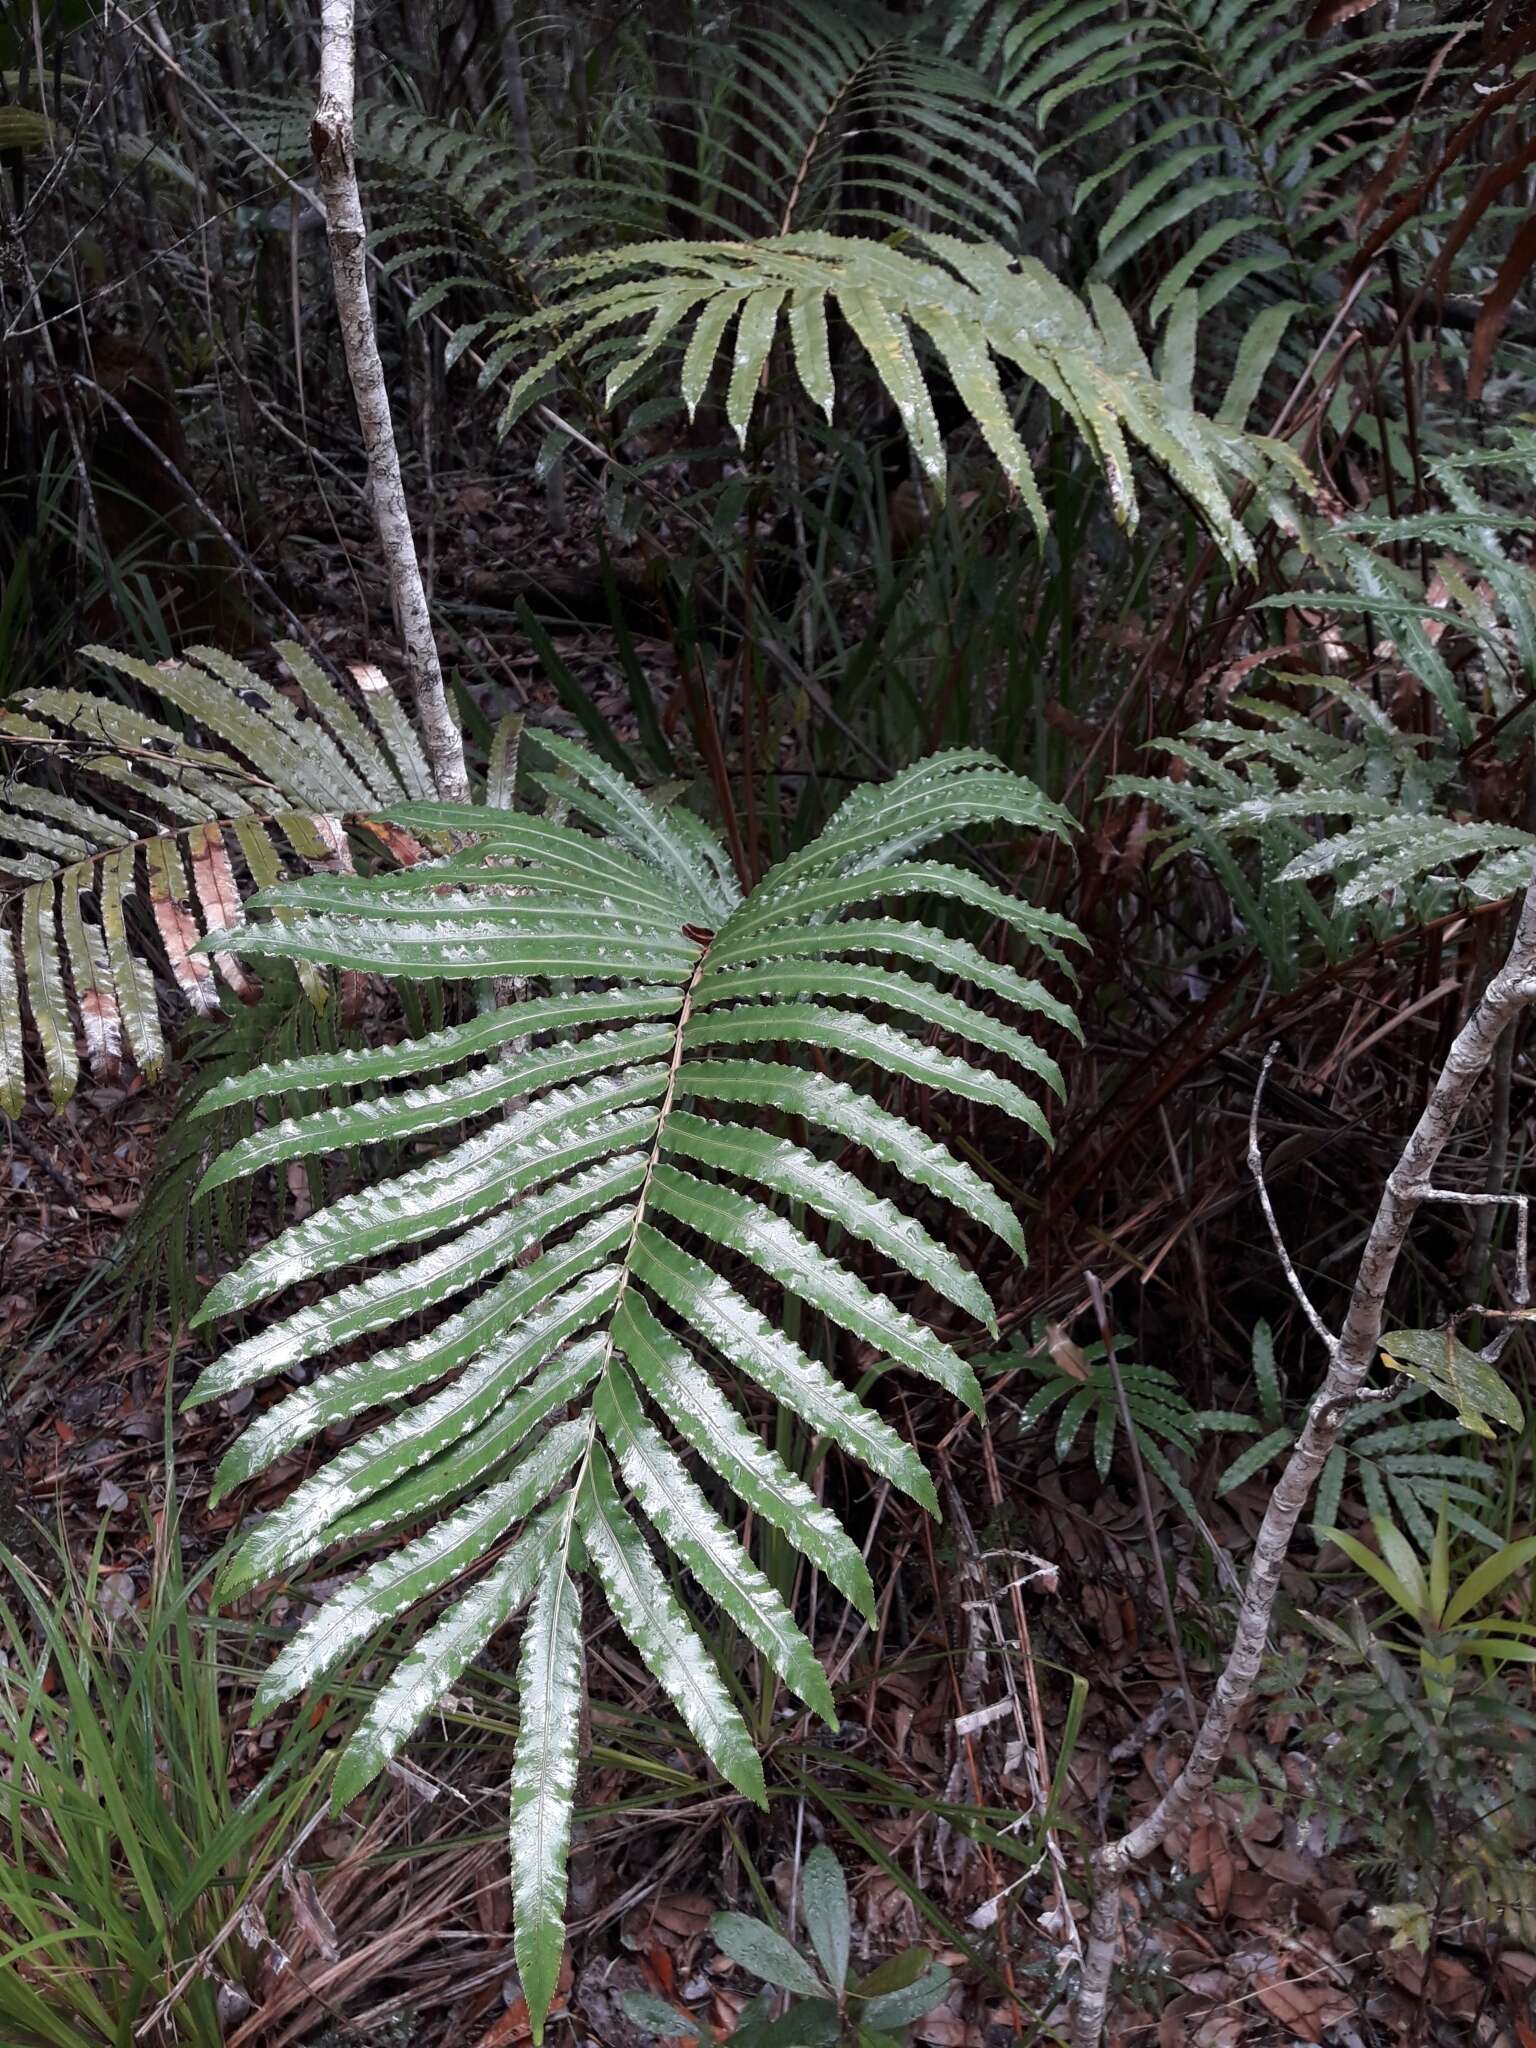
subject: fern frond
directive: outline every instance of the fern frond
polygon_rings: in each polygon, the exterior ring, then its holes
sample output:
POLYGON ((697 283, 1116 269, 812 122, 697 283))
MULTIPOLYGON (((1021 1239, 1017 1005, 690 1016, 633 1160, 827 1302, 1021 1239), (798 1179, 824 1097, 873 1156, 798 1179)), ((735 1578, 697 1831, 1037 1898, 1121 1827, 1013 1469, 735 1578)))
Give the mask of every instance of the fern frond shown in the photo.
MULTIPOLYGON (((1403 24, 1319 39, 1306 34, 1302 15, 1264 0, 1162 0, 1128 18, 1107 0, 1048 0, 1044 6, 1001 0, 995 8, 967 8, 970 40, 1005 104, 1032 117, 1045 143, 1041 162, 1074 157, 1080 169, 1072 209, 1095 222, 1098 275, 1108 280, 1128 271, 1155 245, 1160 263, 1150 316, 1161 320, 1185 289, 1196 289, 1202 314, 1254 286, 1315 301, 1321 275, 1334 261, 1337 223, 1379 166, 1387 176, 1378 204, 1412 174, 1391 155, 1402 128, 1401 105, 1442 65, 1455 24, 1403 24)), ((1416 134, 1437 120, 1436 104, 1416 105, 1416 134)))
MULTIPOLYGON (((133 699, 81 690, 34 688, 0 713, 0 742, 16 766, 0 806, 0 1105, 19 1110, 25 1089, 22 989, 56 1104, 67 1102, 78 1083, 82 1051, 93 1072, 110 1076, 128 1059, 153 1076, 165 1057, 150 925, 172 983, 196 1015, 218 1009, 217 977, 247 1003, 260 991, 231 948, 199 951, 201 936, 240 924, 243 892, 269 887, 294 865, 334 864, 343 846, 341 817, 420 795, 431 786, 410 721, 377 671, 367 671, 361 711, 297 645, 279 645, 298 703, 241 663, 207 647, 158 665, 99 647, 85 654, 133 687, 133 699), (139 707, 145 698, 163 707, 174 724, 139 707), (68 772, 51 782, 42 778, 55 762, 68 772)), ((310 996, 323 1003, 324 986, 309 972, 310 996)))
POLYGON ((1200 1519, 1187 1485, 1168 1459, 1170 1453, 1186 1457, 1194 1453, 1204 1437, 1218 1429, 1251 1433, 1259 1427, 1251 1418, 1226 1412, 1196 1411, 1190 1406, 1172 1375, 1161 1369, 1117 1359, 1119 1384, 1107 1361, 1105 1343, 1097 1340, 1082 1348, 1083 1376, 1061 1365, 1038 1334, 1035 1348, 999 1353, 993 1363, 998 1370, 1019 1370, 1041 1382, 1019 1412, 1019 1423, 1026 1429, 1056 1413, 1054 1455, 1059 1462, 1066 1460, 1087 1425, 1094 1466, 1102 1483, 1108 1479, 1121 1422, 1121 1392, 1140 1453, 1197 1526, 1200 1519))
POLYGON ((1288 986, 1298 972, 1297 936, 1307 929, 1337 958, 1361 926, 1384 932, 1403 920, 1430 918, 1467 896, 1488 902, 1525 887, 1536 855, 1536 836, 1516 825, 1475 817, 1461 759, 1483 719, 1506 751, 1522 743, 1530 681, 1536 674, 1536 575, 1507 549, 1523 515, 1502 509, 1473 484, 1491 471, 1510 471, 1517 501, 1536 472, 1536 444, 1517 431, 1500 447, 1427 465, 1443 507, 1408 517, 1344 515, 1316 537, 1313 556, 1329 585, 1260 598, 1254 609, 1287 611, 1337 659, 1353 620, 1364 619, 1370 638, 1356 651, 1362 663, 1396 677, 1397 691, 1419 691, 1437 715, 1433 731, 1404 730, 1369 690, 1342 678, 1294 673, 1273 679, 1290 694, 1314 693, 1314 710, 1255 693, 1231 700, 1226 717, 1201 721, 1160 750, 1182 764, 1180 779, 1121 776, 1110 794, 1142 799, 1171 820, 1166 858, 1195 852, 1217 876, 1244 926, 1288 986), (1328 909, 1315 892, 1324 880, 1335 885, 1328 909), (1397 551, 1429 568, 1411 571, 1397 551))
MULTIPOLYGON (((263 1712, 310 1684, 534 1519, 408 1654, 360 1726, 338 1772, 338 1798, 362 1789, 488 1636, 533 1596, 523 1647, 512 1831, 518 1955, 535 2024, 541 2027, 557 1972, 582 1670, 581 1586, 593 1584, 716 1768, 744 1797, 763 1797, 762 1769, 728 1687, 653 1552, 652 1538, 786 1684, 830 1721, 833 1697, 809 1642, 720 1509, 734 1499, 774 1527, 866 1612, 873 1596, 860 1554, 838 1522, 749 1424, 731 1387, 744 1380, 931 1511, 938 1505, 922 1463, 885 1420, 757 1305, 765 1290, 791 1297, 868 1355, 979 1407, 980 1389, 963 1355, 896 1305, 880 1282, 891 1269, 929 1286, 983 1330, 997 1327, 985 1288, 916 1208, 925 1191, 1019 1247, 1017 1222, 977 1170, 878 1098, 893 1079, 978 1102, 1048 1136, 1033 1084, 1059 1094, 1060 1072, 1026 1025, 1071 1022, 1063 1004, 1025 976, 927 928, 857 916, 886 893, 970 894, 963 870, 913 857, 946 835, 990 820, 1059 836, 1068 822, 1032 785, 974 752, 938 757, 848 801, 814 844, 782 861, 744 901, 712 836, 655 803, 595 756, 554 735, 531 733, 568 820, 489 808, 395 805, 394 822, 467 840, 448 858, 385 877, 313 876, 267 890, 232 940, 241 953, 452 979, 506 974, 556 987, 469 1022, 372 1053, 322 1053, 228 1078, 206 1098, 208 1109, 331 1097, 256 1130, 209 1170, 207 1188, 366 1138, 440 1131, 443 1148, 295 1223, 218 1284, 201 1319, 242 1312, 310 1277, 370 1270, 264 1325, 205 1370, 190 1398, 201 1402, 304 1365, 305 1383, 259 1414, 218 1472, 221 1494, 337 1426, 364 1425, 249 1533, 224 1578, 226 1595, 390 1528, 418 1530, 323 1605, 266 1675, 263 1712), (901 1206, 843 1161, 848 1143, 899 1170, 901 1206), (883 962, 912 949, 967 997, 883 962), (381 1347, 310 1377, 329 1354, 379 1332, 381 1347), (464 1304, 417 1337, 408 1326, 456 1296, 464 1304), (821 1072, 822 1052, 844 1054, 846 1081, 821 1072), (919 1019, 921 1037, 885 1017, 919 1019)), ((988 911, 1005 904, 1022 934, 1070 944, 1072 929, 971 879, 988 911)))
POLYGON ((562 335, 515 378, 503 411, 504 426, 520 416, 556 365, 600 349, 613 329, 644 319, 642 345, 609 376, 610 396, 696 315, 681 367, 685 401, 698 404, 729 327, 736 323, 726 413, 737 436, 745 437, 781 316, 786 309, 797 372, 811 400, 829 411, 833 397, 826 337, 827 306, 834 303, 864 348, 898 411, 929 481, 941 490, 946 472, 942 440, 917 347, 919 334, 941 360, 981 434, 1043 534, 1047 515, 997 367, 1010 365, 1064 410, 1108 479, 1116 516, 1133 527, 1138 513, 1128 441, 1134 439, 1191 499, 1231 560, 1251 563, 1252 546, 1230 503, 1239 483, 1278 480, 1305 488, 1305 474, 1284 449, 1194 411, 1185 374, 1177 382, 1155 376, 1122 309, 1106 287, 1095 292, 1093 313, 1035 261, 1012 261, 1001 248, 933 233, 918 237, 930 260, 870 242, 805 232, 748 243, 656 243, 570 260, 559 273, 569 286, 556 303, 504 329, 488 363, 490 376, 553 328, 562 335))
POLYGON ((1182 778, 1119 776, 1108 787, 1112 796, 1140 798, 1171 820, 1164 859, 1195 854, 1219 880, 1248 942, 1259 944, 1283 986, 1293 986, 1300 970, 1299 937, 1308 932, 1330 959, 1342 958, 1362 930, 1384 935, 1404 921, 1420 922, 1440 914, 1465 894, 1490 900, 1523 886, 1536 852, 1536 838, 1518 828, 1448 816, 1444 808, 1454 763, 1430 752, 1426 736, 1399 732, 1368 697, 1333 678, 1287 675, 1287 688, 1318 693, 1312 717, 1256 695, 1235 698, 1228 718, 1202 721, 1158 749, 1181 763, 1182 778), (1311 886, 1324 879, 1334 883, 1331 905, 1317 899, 1311 886))
MULTIPOLYGON (((379 185, 376 236, 389 269, 416 277, 415 317, 490 291, 527 300, 552 261, 575 249, 650 241, 679 231, 705 239, 833 227, 881 234, 927 228, 1015 243, 1024 220, 1018 166, 1028 153, 1023 126, 975 67, 939 45, 924 22, 903 23, 880 7, 793 0, 768 21, 735 23, 731 37, 658 31, 655 40, 694 82, 684 177, 667 106, 627 96, 622 115, 595 123, 577 153, 563 138, 543 138, 534 164, 498 136, 490 120, 477 128, 410 106, 362 102, 356 112, 357 161, 379 185)), ((245 111, 246 130, 271 154, 298 167, 308 162, 308 109, 263 104, 245 111)))
POLYGON ((1400 1521, 1430 1550, 1443 1501, 1447 1522, 1493 1550, 1506 1541, 1493 1525, 1497 1515, 1486 1464, 1457 1450, 1469 1434, 1461 1418, 1440 1414, 1403 1420, 1402 1410, 1423 1397, 1411 1386, 1382 1406, 1354 1414, 1324 1466, 1313 1505, 1312 1528, 1319 1541, 1337 1519, 1349 1471, 1372 1517, 1400 1521))

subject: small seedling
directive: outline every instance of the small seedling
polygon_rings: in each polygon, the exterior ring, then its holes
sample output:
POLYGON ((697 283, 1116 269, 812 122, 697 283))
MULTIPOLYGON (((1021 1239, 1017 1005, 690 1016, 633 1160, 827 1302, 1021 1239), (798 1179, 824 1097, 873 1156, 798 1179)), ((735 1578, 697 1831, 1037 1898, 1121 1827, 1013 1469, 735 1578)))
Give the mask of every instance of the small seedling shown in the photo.
MULTIPOLYGON (((905 2048, 911 2026, 942 2001, 951 1973, 922 1947, 912 1947, 861 1975, 850 1975, 851 1924, 846 1881, 832 1850, 821 1845, 807 1858, 802 1875, 803 1918, 814 1960, 767 1923, 736 1912, 715 1915, 710 1926, 719 1949, 766 1987, 747 2005, 730 2037, 734 2048, 905 2048), (786 2011, 776 2011, 785 1992, 791 2000, 786 2011)), ((623 2002, 629 2019, 661 2038, 701 2037, 706 2024, 650 1992, 626 1993, 623 2002)))

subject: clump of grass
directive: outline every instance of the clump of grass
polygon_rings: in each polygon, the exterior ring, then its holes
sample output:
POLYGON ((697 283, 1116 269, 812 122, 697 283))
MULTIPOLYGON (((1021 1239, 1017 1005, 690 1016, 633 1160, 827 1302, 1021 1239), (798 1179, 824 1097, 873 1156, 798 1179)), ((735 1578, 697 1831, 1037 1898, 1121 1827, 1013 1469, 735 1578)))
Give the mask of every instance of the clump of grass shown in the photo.
POLYGON ((103 1569, 101 1546, 78 1568, 60 1553, 50 1586, 10 1550, 0 1549, 0 2034, 7 2048, 133 2048, 172 2040, 189 2048, 221 2048, 228 2016, 247 2008, 245 1977, 260 1959, 239 1937, 240 1910, 260 1893, 302 1812, 317 1805, 321 1734, 301 1722, 286 1736, 258 1786, 240 1796, 220 1693, 232 1680, 228 1642, 194 1607, 195 1586, 184 1579, 173 1506, 160 1519, 147 1590, 123 1613, 125 1589, 103 1569))

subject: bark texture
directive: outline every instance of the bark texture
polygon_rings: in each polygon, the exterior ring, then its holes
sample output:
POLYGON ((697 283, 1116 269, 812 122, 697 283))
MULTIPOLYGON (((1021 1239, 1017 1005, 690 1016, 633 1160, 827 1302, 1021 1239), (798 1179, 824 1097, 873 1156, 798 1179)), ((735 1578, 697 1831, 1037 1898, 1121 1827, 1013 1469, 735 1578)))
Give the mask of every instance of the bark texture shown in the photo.
POLYGON ((367 459, 371 503, 383 555, 416 718, 440 798, 467 802, 469 784, 462 736, 448 702, 405 495, 386 382, 367 283, 366 231, 357 179, 354 141, 355 25, 353 0, 323 0, 318 104, 310 132, 324 217, 343 345, 367 459))

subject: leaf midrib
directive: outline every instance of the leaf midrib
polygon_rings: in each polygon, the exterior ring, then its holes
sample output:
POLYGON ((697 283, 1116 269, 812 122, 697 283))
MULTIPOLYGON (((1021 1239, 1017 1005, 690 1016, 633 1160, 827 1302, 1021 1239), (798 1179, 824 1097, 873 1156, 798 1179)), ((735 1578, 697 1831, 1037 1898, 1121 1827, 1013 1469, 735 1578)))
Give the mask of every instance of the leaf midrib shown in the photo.
POLYGON ((568 1571, 577 1505, 588 1482, 592 1456, 597 1439, 596 1396, 609 1375, 614 1360, 616 1323, 633 1273, 634 1258, 655 1173, 662 1157, 667 1122, 676 1092, 678 1075, 683 1061, 685 1035, 714 936, 712 932, 699 939, 698 955, 685 986, 675 1021, 663 1092, 641 1182, 637 1191, 629 1232, 618 1262, 620 1273, 616 1297, 608 1312, 601 1364, 592 1388, 587 1415, 587 1437, 567 1497, 565 1520, 558 1547, 561 1570, 568 1571))

